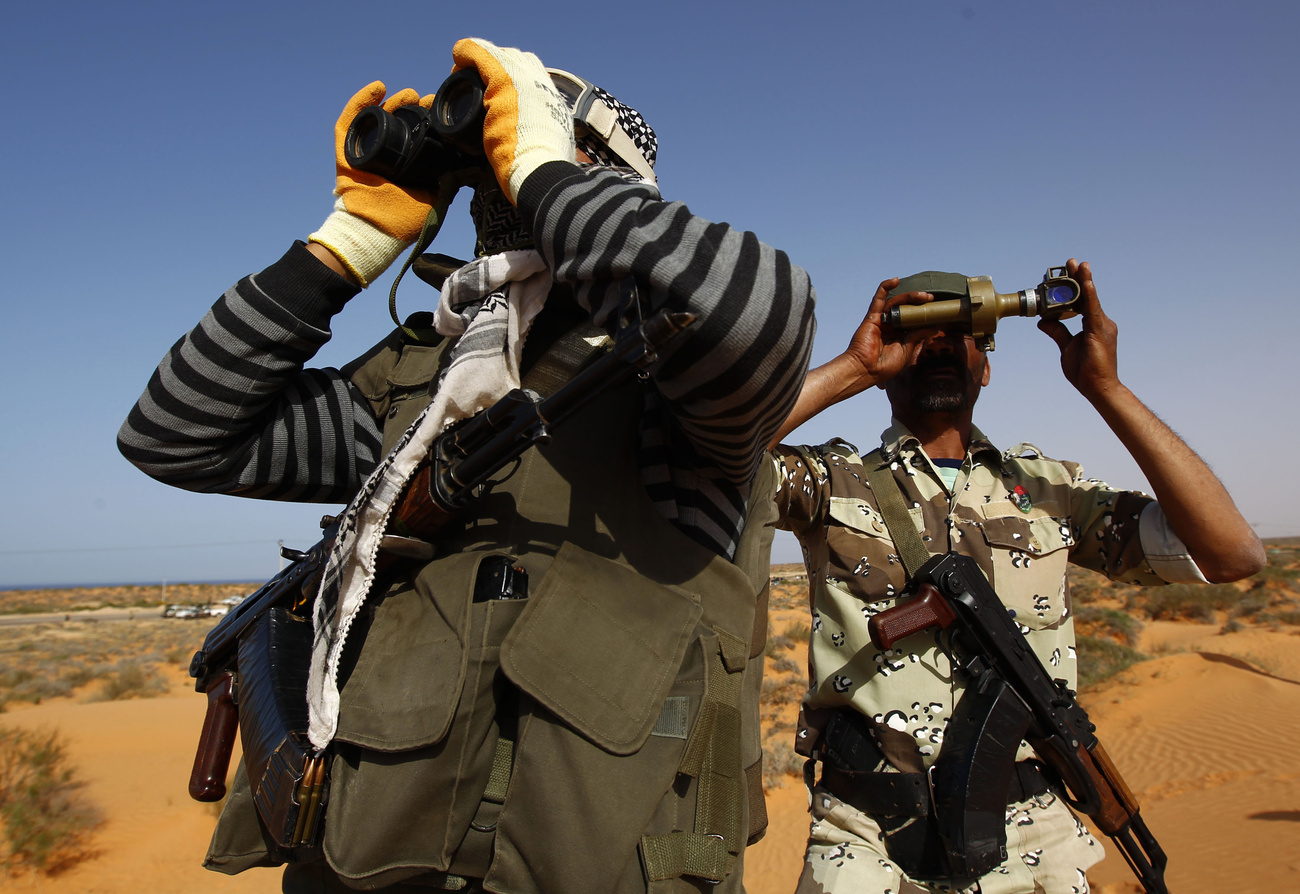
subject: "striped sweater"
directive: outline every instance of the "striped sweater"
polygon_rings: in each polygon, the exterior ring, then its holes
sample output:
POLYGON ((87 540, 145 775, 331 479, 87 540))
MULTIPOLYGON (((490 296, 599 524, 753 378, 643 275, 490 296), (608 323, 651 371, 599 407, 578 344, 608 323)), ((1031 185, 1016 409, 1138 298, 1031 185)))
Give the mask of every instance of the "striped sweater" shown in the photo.
MULTIPOLYGON (((701 319, 671 345, 651 371, 653 384, 642 419, 640 466, 643 483, 660 513, 691 538, 729 559, 735 550, 750 495, 750 483, 769 442, 798 397, 812 346, 814 293, 806 273, 752 234, 694 217, 682 203, 661 201, 653 189, 604 172, 592 175, 564 162, 552 162, 531 175, 520 193, 520 208, 556 281, 570 285, 597 325, 615 325, 619 280, 633 274, 654 309, 687 310, 701 319)), ((164 483, 196 491, 282 500, 346 503, 380 459, 381 426, 366 400, 338 370, 305 368, 330 335, 329 321, 358 291, 296 244, 280 261, 228 289, 195 328, 169 350, 119 432, 118 447, 130 462, 164 483)))

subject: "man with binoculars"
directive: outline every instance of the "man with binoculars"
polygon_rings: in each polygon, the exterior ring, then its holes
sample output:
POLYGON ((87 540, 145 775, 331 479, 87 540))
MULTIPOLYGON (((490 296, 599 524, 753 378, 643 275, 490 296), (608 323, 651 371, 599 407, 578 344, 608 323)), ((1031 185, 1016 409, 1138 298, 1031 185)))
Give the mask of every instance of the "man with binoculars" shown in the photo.
POLYGON ((993 317, 979 324, 979 306, 1021 306, 994 294, 988 280, 934 271, 882 282, 846 352, 810 372, 796 409, 783 426, 781 437, 826 407, 876 385, 887 393, 894 418, 878 449, 864 455, 838 439, 820 447, 775 447, 783 479, 777 497, 782 521, 802 541, 812 589, 811 688, 805 697, 796 747, 809 758, 812 821, 799 893, 875 894, 941 890, 992 892, 1087 891, 1086 869, 1102 858, 1103 848, 1062 801, 1061 790, 1020 735, 1007 738, 1007 797, 986 805, 994 829, 1005 825, 1004 859, 974 878, 952 870, 951 854, 961 859, 967 841, 940 840, 945 804, 954 803, 935 770, 950 741, 999 735, 999 728, 971 734, 951 723, 969 678, 956 670, 948 632, 922 629, 882 649, 869 637, 869 618, 913 600, 903 597, 915 559, 951 552, 973 559, 1050 675, 1077 689, 1074 627, 1065 574, 1068 561, 1130 583, 1233 581, 1255 573, 1266 562, 1263 547, 1209 467, 1119 381, 1115 326, 1099 305, 1089 265, 1072 260, 1038 290, 1047 308, 1069 306, 1082 317, 1082 330, 1072 335, 1055 310, 1038 324, 1059 345, 1065 378, 1093 405, 1143 470, 1159 501, 1084 478, 1078 465, 1048 458, 1029 443, 999 451, 973 424, 973 406, 989 379, 993 317), (904 780, 919 782, 914 793, 899 786, 904 780))
POLYGON ((166 356, 118 435, 121 452, 158 480, 192 490, 273 499, 347 503, 315 603, 305 739, 329 769, 322 830, 282 843, 264 820, 277 792, 241 766, 205 865, 227 873, 286 863, 284 891, 447 890, 609 892, 740 890, 744 849, 764 828, 757 710, 766 621, 759 597, 767 582, 775 477, 766 448, 797 398, 811 349, 814 293, 805 272, 751 234, 696 218, 680 203, 662 201, 654 182, 655 136, 639 114, 581 78, 544 68, 533 55, 468 38, 453 48, 456 70, 476 72, 483 117, 471 139, 428 129, 465 121, 460 101, 370 85, 353 98, 336 126, 337 201, 323 226, 265 270, 239 281, 166 356), (510 393, 525 401, 554 391, 603 358, 645 338, 641 376, 626 375, 563 421, 539 420, 533 446, 481 488, 429 548, 398 529, 393 508, 438 437, 510 393), (472 184, 479 257, 468 265, 429 255, 416 272, 442 286, 436 314, 413 316, 378 347, 341 370, 304 368, 329 337, 329 319, 422 235, 460 184, 472 184), (394 145, 400 170, 389 177, 353 165, 371 149, 394 145), (651 345, 654 326, 681 331, 651 345), (404 558, 386 559, 392 542, 404 543, 404 558))

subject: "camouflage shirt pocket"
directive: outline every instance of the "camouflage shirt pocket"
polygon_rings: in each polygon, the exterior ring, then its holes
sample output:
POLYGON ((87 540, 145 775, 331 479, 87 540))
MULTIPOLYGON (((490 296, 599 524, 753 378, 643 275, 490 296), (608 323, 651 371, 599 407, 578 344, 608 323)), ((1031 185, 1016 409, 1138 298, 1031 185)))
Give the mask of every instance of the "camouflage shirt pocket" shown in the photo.
POLYGON ((1012 611, 1014 619, 1024 628, 1041 629, 1057 625, 1064 619, 1066 612, 1064 580, 1072 542, 1068 518, 1045 515, 1033 518, 1003 516, 984 519, 982 528, 991 552, 992 584, 1004 604, 1012 611))

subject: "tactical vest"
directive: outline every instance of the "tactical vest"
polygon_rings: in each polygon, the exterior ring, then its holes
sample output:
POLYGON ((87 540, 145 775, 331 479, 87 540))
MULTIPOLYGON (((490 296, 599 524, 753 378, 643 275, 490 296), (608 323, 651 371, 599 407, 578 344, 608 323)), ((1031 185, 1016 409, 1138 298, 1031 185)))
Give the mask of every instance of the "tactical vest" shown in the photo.
MULTIPOLYGON (((404 880, 436 880, 438 873, 483 879, 486 888, 505 892, 697 892, 700 880, 719 883, 718 892, 740 892, 743 849, 765 829, 758 714, 774 504, 775 469, 762 463, 737 556, 731 563, 689 539, 658 513, 639 479, 636 445, 645 384, 634 379, 604 395, 555 430, 552 443, 532 449, 470 516, 439 540, 433 561, 401 571, 385 590, 372 593, 362 623, 350 633, 323 846, 329 865, 352 885, 369 888, 404 880), (480 564, 491 556, 506 556, 529 575, 528 599, 474 602, 472 596, 480 564)), ((384 423, 384 448, 388 449, 427 403, 447 345, 407 345, 395 336, 347 371, 384 423)), ((262 845, 244 784, 232 793, 209 852, 208 866, 228 872, 283 861, 262 845)))

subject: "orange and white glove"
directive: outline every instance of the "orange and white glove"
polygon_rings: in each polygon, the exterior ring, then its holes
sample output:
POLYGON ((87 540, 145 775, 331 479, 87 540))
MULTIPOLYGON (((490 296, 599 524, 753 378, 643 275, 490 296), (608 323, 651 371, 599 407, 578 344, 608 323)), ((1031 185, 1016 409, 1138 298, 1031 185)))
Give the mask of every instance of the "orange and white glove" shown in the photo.
POLYGON ((390 113, 402 105, 419 104, 429 109, 434 95, 421 98, 415 90, 407 88, 385 100, 386 86, 377 80, 361 90, 349 100, 335 126, 336 181, 334 209, 319 229, 308 237, 310 241, 324 245, 365 287, 381 274, 419 235, 436 197, 426 190, 399 186, 377 175, 359 170, 348 164, 344 152, 345 139, 350 125, 361 109, 379 104, 390 113))
POLYGON ((519 191, 527 176, 546 162, 560 160, 574 163, 576 156, 572 113, 536 55, 511 48, 502 48, 482 39, 468 38, 457 42, 453 49, 454 70, 476 68, 485 85, 484 105, 486 109, 483 144, 497 181, 510 201, 516 204, 519 191))

